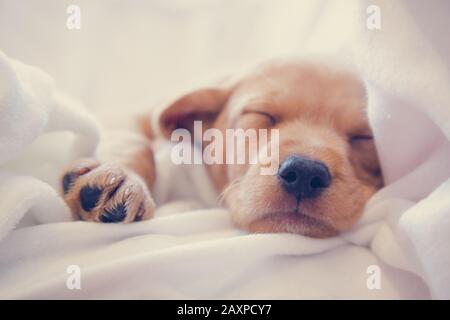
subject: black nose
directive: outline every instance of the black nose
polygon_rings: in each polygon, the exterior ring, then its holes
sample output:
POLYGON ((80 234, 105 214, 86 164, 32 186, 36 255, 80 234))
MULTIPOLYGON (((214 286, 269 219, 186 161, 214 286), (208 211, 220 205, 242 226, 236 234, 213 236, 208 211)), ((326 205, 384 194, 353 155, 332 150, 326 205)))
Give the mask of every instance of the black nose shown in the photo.
POLYGON ((299 156, 289 156, 280 166, 278 173, 279 178, 282 185, 286 191, 296 196, 297 199, 306 198, 311 198, 317 195, 331 184, 331 177, 327 166, 323 162, 299 156))

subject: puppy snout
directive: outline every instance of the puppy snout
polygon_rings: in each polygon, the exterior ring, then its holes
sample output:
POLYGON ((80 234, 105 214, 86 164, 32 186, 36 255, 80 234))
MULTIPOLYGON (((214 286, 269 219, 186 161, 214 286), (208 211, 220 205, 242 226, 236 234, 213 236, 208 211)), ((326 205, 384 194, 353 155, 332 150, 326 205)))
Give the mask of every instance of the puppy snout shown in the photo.
POLYGON ((331 176, 328 167, 321 161, 309 159, 305 157, 297 156, 289 156, 281 165, 278 171, 278 177, 283 188, 289 193, 295 196, 299 200, 305 198, 311 198, 318 195, 331 184, 331 176))

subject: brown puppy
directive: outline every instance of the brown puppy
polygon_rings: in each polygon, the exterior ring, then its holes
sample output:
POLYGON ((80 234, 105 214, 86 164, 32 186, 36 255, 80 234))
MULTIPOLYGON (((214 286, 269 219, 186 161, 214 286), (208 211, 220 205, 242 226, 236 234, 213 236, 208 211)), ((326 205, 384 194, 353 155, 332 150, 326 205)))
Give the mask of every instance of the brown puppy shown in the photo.
MULTIPOLYGON (((291 61, 267 63, 244 77, 227 86, 206 88, 187 94, 165 107, 155 120, 160 133, 168 138, 175 129, 184 128, 192 132, 194 120, 202 120, 204 129, 215 128, 225 134, 225 130, 230 128, 279 129, 279 141, 269 141, 258 148, 267 150, 278 148, 279 158, 273 160, 279 169, 275 175, 260 175, 260 164, 208 164, 208 171, 213 182, 231 213, 233 220, 237 225, 253 232, 292 232, 314 237, 328 237, 350 228, 358 219, 366 202, 383 183, 373 139, 366 115, 366 100, 364 87, 357 77, 348 72, 316 63, 291 61)), ((100 164, 93 160, 85 160, 68 169, 63 179, 66 200, 75 216, 85 220, 109 222, 129 222, 149 218, 153 215, 154 205, 147 187, 151 188, 155 183, 155 167, 149 146, 142 142, 142 147, 129 155, 127 165, 100 164)), ((143 120, 140 127, 147 136, 155 134, 149 123, 143 120)))

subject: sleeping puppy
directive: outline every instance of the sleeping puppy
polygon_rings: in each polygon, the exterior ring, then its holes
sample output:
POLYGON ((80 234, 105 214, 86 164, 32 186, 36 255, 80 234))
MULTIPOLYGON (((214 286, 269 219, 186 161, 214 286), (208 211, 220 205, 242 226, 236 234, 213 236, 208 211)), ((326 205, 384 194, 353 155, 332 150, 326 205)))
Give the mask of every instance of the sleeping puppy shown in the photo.
MULTIPOLYGON (((367 201, 382 185, 382 177, 374 143, 366 114, 366 97, 364 87, 360 80, 352 73, 319 63, 295 61, 268 62, 248 74, 230 83, 204 88, 187 94, 164 106, 151 125, 148 117, 140 118, 138 127, 142 134, 136 148, 121 156, 121 160, 102 163, 94 159, 82 159, 66 170, 62 180, 65 200, 76 218, 89 221, 127 223, 152 218, 155 206, 150 192, 159 185, 155 178, 158 168, 154 160, 154 151, 151 142, 155 135, 168 138, 174 130, 182 128, 193 132, 195 119, 202 121, 203 129, 214 128, 225 134, 225 129, 279 129, 279 139, 259 146, 258 152, 278 147, 278 158, 273 160, 278 169, 274 175, 260 175, 260 164, 207 164, 208 174, 217 191, 222 194, 224 205, 229 209, 233 222, 238 226, 252 232, 286 232, 321 238, 330 237, 352 227, 360 216, 367 201)), ((206 148, 209 142, 203 142, 202 148, 206 148)))

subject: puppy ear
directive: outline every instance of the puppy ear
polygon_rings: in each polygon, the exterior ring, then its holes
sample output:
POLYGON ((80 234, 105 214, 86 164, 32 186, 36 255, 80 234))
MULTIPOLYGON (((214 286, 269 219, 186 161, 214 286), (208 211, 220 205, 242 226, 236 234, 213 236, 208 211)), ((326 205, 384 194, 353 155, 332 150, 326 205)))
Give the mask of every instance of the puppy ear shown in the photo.
POLYGON ((183 128, 192 132, 194 121, 203 121, 204 128, 211 125, 222 110, 231 96, 232 88, 228 87, 214 87, 210 88, 205 88, 194 91, 179 98, 163 109, 159 116, 158 125, 162 134, 168 139, 175 129, 183 128))

